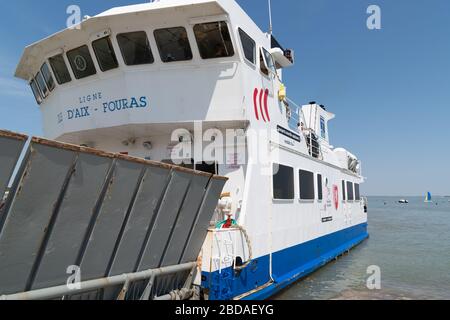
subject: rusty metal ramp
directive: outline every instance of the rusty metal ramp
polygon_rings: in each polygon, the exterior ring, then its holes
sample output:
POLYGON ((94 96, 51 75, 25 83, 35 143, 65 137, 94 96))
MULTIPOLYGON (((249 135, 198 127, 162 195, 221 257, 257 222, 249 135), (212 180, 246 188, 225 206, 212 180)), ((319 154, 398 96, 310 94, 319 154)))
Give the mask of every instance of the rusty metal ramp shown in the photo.
POLYGON ((27 136, 0 131, 0 296, 5 299, 40 298, 112 299, 121 293, 122 298, 136 298, 147 292, 147 297, 167 294, 186 282, 197 258, 206 235, 208 226, 225 183, 225 178, 168 165, 32 137, 27 144, 27 136), (71 291, 65 290, 74 269, 82 284, 71 291), (95 285, 100 279, 107 280, 108 286, 95 285), (149 289, 148 282, 157 283, 159 278, 157 289, 149 289), (134 296, 130 297, 128 290, 120 291, 133 287, 134 296))

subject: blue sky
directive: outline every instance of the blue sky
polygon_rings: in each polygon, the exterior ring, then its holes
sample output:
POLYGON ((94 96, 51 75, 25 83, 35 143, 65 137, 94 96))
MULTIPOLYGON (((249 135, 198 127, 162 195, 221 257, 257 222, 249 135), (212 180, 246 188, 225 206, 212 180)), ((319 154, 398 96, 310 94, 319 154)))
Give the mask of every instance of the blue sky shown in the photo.
MULTIPOLYGON (((429 190, 442 195, 450 195, 450 149, 449 145, 450 91, 450 1, 446 0, 275 0, 273 4, 274 33, 284 46, 295 49, 297 62, 294 68, 285 72, 285 80, 290 98, 302 104, 314 100, 326 105, 337 117, 330 125, 332 145, 346 147, 363 160, 363 173, 368 179, 363 191, 369 195, 420 195, 429 190), (382 30, 371 31, 366 28, 366 8, 372 4, 379 5, 382 11, 382 30)), ((0 128, 42 136, 40 113, 25 82, 13 78, 14 70, 25 46, 65 27, 67 5, 79 4, 83 15, 94 15, 111 7, 136 3, 140 1, 118 0, 69 0, 50 0, 34 1, 0 1, 1 22, 0 35, 3 43, 0 50, 0 128)), ((238 1, 262 29, 266 30, 268 23, 266 0, 240 0, 238 1)))

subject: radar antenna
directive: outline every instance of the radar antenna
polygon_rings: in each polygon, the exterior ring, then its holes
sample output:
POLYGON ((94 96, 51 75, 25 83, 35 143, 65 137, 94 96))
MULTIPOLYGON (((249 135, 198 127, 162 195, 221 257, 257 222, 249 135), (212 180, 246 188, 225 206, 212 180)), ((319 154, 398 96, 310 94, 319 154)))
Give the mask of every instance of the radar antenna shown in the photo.
POLYGON ((269 34, 272 35, 273 33, 272 15, 272 13, 271 0, 268 0, 269 19, 269 34))

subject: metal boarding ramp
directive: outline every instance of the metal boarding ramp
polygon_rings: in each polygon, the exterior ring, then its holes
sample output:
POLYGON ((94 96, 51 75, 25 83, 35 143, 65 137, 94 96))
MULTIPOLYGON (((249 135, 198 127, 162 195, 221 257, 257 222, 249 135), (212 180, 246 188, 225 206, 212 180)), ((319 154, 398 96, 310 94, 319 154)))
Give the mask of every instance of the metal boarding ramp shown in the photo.
POLYGON ((197 259, 207 233, 208 226, 227 178, 173 166, 37 138, 33 138, 5 131, 0 131, 0 300, 45 299, 80 299, 84 300, 137 299, 188 299, 192 293, 192 283, 197 264, 197 259))

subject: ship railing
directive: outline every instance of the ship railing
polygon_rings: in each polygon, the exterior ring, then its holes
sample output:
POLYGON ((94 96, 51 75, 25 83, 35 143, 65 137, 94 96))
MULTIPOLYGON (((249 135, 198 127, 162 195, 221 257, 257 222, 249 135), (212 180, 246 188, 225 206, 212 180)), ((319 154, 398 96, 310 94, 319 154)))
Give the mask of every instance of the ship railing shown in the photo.
POLYGON ((167 295, 159 297, 152 297, 151 294, 155 280, 158 277, 173 275, 190 271, 190 275, 182 289, 178 290, 174 290, 168 294, 174 297, 184 295, 186 299, 192 297, 195 293, 191 288, 197 266, 197 262, 183 264, 144 271, 141 272, 131 273, 91 280, 78 283, 63 285, 14 294, 0 296, 0 300, 43 300, 60 299, 64 300, 65 297, 70 297, 118 286, 123 286, 118 295, 116 300, 125 300, 133 284, 138 282, 147 280, 149 281, 143 293, 140 295, 139 300, 163 300, 167 295))
POLYGON ((296 129, 301 131, 307 143, 308 151, 311 156, 318 159, 323 159, 323 154, 321 146, 320 140, 312 128, 306 127, 305 116, 302 107, 297 104, 292 100, 287 97, 285 98, 289 105, 290 113, 288 120, 291 127, 292 121, 296 121, 296 129))

